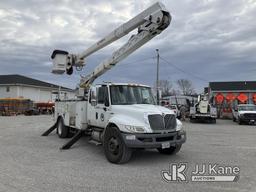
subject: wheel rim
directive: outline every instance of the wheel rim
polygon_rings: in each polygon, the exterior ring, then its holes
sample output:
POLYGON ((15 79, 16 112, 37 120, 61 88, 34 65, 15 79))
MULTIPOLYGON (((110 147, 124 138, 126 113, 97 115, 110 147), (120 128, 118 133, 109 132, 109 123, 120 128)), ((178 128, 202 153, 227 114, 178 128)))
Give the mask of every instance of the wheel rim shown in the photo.
POLYGON ((61 121, 59 121, 58 126, 58 134, 61 135, 62 133, 62 125, 61 121))
POLYGON ((115 137, 111 137, 109 140, 108 145, 108 149, 110 153, 114 155, 118 155, 119 154, 120 144, 119 140, 115 137))

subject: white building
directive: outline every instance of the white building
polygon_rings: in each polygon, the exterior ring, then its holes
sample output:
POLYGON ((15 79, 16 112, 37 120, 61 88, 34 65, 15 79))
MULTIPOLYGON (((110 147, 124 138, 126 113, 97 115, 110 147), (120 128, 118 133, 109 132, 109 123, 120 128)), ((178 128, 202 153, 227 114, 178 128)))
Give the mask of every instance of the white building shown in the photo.
POLYGON ((61 95, 59 96, 64 97, 65 97, 69 99, 76 97, 75 96, 74 90, 49 83, 34 79, 20 75, 0 75, 0 99, 3 98, 20 98, 31 99, 32 101, 39 102, 48 102, 56 100, 56 96, 60 89, 60 91, 61 95))

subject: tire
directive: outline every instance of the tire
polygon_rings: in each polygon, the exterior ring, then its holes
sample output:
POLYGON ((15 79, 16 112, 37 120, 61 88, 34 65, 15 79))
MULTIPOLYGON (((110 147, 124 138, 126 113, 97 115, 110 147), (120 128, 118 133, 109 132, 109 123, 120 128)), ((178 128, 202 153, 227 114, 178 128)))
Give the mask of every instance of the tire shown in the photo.
POLYGON ((159 153, 167 155, 173 155, 179 152, 181 148, 182 144, 178 144, 180 145, 172 146, 170 148, 160 149, 162 148, 158 148, 156 149, 160 152, 159 153))
POLYGON ((104 135, 103 146, 105 155, 108 161, 112 163, 119 164, 125 163, 129 161, 132 155, 132 149, 127 147, 124 142, 121 134, 117 127, 108 127, 104 135))
POLYGON ((195 123, 195 119, 194 119, 190 117, 190 121, 191 123, 195 123))
POLYGON ((67 126, 65 126, 62 118, 59 118, 57 125, 57 133, 60 138, 67 138, 68 136, 69 130, 67 126))
POLYGON ((239 117, 238 117, 237 121, 239 125, 242 125, 242 122, 239 117))
POLYGON ((212 119, 211 122, 214 124, 216 124, 216 119, 212 119))

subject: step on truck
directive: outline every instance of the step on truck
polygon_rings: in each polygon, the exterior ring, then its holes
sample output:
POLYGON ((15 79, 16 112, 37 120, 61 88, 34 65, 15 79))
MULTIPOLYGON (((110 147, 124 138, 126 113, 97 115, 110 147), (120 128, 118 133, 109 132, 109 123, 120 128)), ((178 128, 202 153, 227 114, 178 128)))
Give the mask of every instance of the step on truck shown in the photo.
POLYGON ((131 83, 111 83, 93 84, 94 80, 103 74, 144 44, 160 33, 168 27, 171 21, 171 16, 162 3, 156 3, 132 19, 120 26, 101 40, 80 54, 71 54, 66 51, 60 50, 54 50, 51 57, 53 60, 53 68, 52 72, 56 74, 62 74, 66 72, 70 76, 73 72, 73 68, 78 68, 80 71, 85 65, 85 58, 104 47, 108 45, 137 28, 137 34, 132 35, 128 42, 119 49, 114 52, 110 58, 105 60, 88 75, 81 78, 76 99, 72 100, 56 100, 55 104, 54 125, 41 135, 46 136, 57 128, 57 134, 61 138, 73 137, 60 149, 68 149, 83 136, 89 137, 89 142, 98 145, 103 145, 106 158, 112 163, 126 163, 131 157, 133 150, 140 149, 156 149, 163 154, 175 154, 180 150, 182 145, 186 140, 186 132, 182 129, 182 124, 176 117, 172 110, 157 105, 151 89, 149 86, 131 83))

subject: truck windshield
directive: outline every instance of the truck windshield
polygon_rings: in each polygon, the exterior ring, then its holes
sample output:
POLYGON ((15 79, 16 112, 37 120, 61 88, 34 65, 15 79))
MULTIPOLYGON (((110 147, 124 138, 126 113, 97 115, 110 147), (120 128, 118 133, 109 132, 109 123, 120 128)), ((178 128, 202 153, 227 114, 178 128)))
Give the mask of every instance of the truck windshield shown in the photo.
POLYGON ((110 87, 111 101, 112 105, 121 105, 140 104, 151 104, 155 105, 156 104, 150 88, 141 86, 121 85, 111 85, 110 87))
POLYGON ((256 111, 256 106, 239 106, 238 109, 240 111, 256 111))

